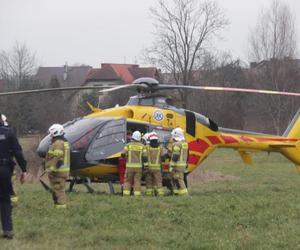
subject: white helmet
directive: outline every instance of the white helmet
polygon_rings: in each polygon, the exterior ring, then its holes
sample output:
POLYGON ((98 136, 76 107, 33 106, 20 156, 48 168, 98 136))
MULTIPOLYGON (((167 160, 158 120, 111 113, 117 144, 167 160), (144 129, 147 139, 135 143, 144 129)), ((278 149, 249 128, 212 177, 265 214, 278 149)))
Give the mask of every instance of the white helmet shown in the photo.
POLYGON ((62 125, 60 124, 54 124, 49 128, 49 132, 51 137, 55 137, 64 135, 64 129, 62 125))
POLYGON ((4 126, 8 126, 7 117, 3 114, 1 114, 1 119, 4 125, 4 126))
POLYGON ((159 138, 158 139, 158 134, 157 133, 153 131, 153 132, 150 133, 148 137, 150 141, 153 140, 158 140, 159 138))
POLYGON ((173 129, 171 133, 173 139, 177 141, 184 141, 185 139, 184 134, 182 129, 178 127, 178 128, 173 129))
POLYGON ((146 143, 148 144, 149 142, 149 137, 150 133, 145 133, 142 138, 145 142, 146 143))
POLYGON ((141 141, 141 133, 138 131, 134 131, 132 135, 132 139, 136 141, 141 141))

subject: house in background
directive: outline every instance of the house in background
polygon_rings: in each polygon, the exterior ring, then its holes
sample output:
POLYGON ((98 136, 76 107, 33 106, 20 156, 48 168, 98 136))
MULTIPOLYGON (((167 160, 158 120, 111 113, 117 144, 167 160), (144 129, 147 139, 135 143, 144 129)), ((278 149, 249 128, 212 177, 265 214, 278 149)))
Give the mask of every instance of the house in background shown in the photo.
POLYGON ((91 66, 85 66, 87 65, 79 66, 68 66, 67 63, 63 66, 59 67, 39 67, 39 68, 36 75, 35 75, 34 79, 40 83, 41 83, 41 85, 49 87, 50 83, 54 78, 59 82, 60 86, 60 87, 79 86, 83 85, 85 83, 86 77, 92 68, 91 66))
MULTIPOLYGON (((160 80, 160 71, 154 67, 141 67, 136 64, 115 64, 103 63, 100 68, 93 68, 90 66, 68 66, 67 63, 63 66, 59 67, 39 67, 38 71, 34 78, 37 81, 43 86, 48 87, 59 87, 51 85, 54 80, 60 87, 79 86, 107 85, 130 84, 136 79, 142 77, 151 77, 160 80)), ((86 90, 82 91, 77 91, 65 92, 64 97, 65 95, 67 101, 70 106, 70 110, 73 115, 77 114, 77 110, 83 94, 90 93, 96 90, 86 90)))
POLYGON ((151 77, 160 80, 161 76, 160 72, 157 68, 153 67, 141 67, 136 64, 116 64, 102 63, 101 68, 97 68, 90 70, 90 71, 86 78, 85 85, 111 85, 124 84, 128 84, 132 83, 136 79, 142 77, 151 77))
MULTIPOLYGON (((34 78, 34 80, 40 83, 43 87, 50 88, 61 87, 80 86, 84 85, 88 74, 92 68, 91 66, 82 65, 80 66, 68 66, 66 62, 64 66, 56 67, 39 67, 37 73, 34 78)), ((70 115, 72 117, 76 116, 78 107, 77 98, 76 98, 78 91, 64 91, 63 93, 65 100, 66 105, 69 105, 70 115)))
MULTIPOLYGON (((141 67, 136 64, 115 64, 103 63, 100 68, 91 69, 86 79, 85 86, 106 85, 112 85, 131 84, 135 79, 143 77, 149 77, 157 79, 159 82, 161 79, 161 71, 154 67, 141 67)), ((105 99, 110 94, 106 93, 99 96, 98 103, 103 102, 107 104, 107 105, 111 105, 110 102, 105 99)), ((84 93, 91 92, 90 90, 86 91, 82 91, 77 94, 77 99, 75 102, 79 103, 84 93)), ((127 101, 127 96, 124 94, 123 99, 127 101)))

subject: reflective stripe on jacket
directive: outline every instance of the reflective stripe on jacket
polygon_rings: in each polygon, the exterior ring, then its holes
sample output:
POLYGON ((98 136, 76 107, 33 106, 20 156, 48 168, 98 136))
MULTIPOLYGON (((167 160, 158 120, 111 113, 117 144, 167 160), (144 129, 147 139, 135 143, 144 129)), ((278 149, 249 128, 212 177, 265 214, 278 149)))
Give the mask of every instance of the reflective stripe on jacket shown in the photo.
POLYGON ((142 143, 136 142, 129 142, 125 147, 125 151, 127 152, 127 156, 126 167, 133 168, 142 168, 142 156, 144 152, 144 146, 142 143))
POLYGON ((177 167, 185 167, 187 166, 188 152, 188 144, 185 142, 174 142, 172 146, 172 155, 171 159, 173 159, 173 155, 178 155, 179 157, 178 161, 175 162, 171 160, 170 166, 171 165, 177 167))
POLYGON ((49 149, 46 156, 45 163, 46 171, 50 172, 65 173, 70 171, 70 146, 68 142, 61 139, 56 139, 49 147, 49 149))
POLYGON ((156 170, 160 170, 161 168, 161 159, 162 149, 159 145, 159 147, 152 147, 149 145, 147 145, 146 148, 148 161, 148 165, 150 169, 156 170))

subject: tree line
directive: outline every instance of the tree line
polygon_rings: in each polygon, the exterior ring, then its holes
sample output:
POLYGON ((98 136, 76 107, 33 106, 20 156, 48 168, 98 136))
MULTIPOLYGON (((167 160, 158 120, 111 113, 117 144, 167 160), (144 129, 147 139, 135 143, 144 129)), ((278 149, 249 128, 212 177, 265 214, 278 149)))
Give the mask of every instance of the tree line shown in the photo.
MULTIPOLYGON (((300 92, 300 62, 297 58, 297 46, 295 20, 290 7, 281 1, 273 0, 270 6, 258 16, 256 25, 249 33, 248 50, 250 66, 239 59, 233 57, 230 53, 216 50, 214 43, 229 23, 224 11, 215 1, 181 0, 158 0, 158 6, 149 10, 153 19, 154 35, 154 41, 152 45, 145 49, 142 56, 145 62, 161 69, 163 82, 186 85, 217 86, 264 89, 300 92)), ((222 127, 252 130, 261 132, 282 134, 300 105, 299 98, 293 97, 238 93, 181 91, 172 93, 179 106, 201 113, 209 117, 222 127)), ((70 112, 70 100, 62 92, 32 95, 0 97, 1 112, 6 113, 13 125, 22 133, 45 131, 52 122, 64 122, 75 116, 82 115, 88 111, 85 101, 89 101, 95 105, 100 104, 101 108, 106 108, 117 104, 124 105, 131 93, 121 91, 100 97, 95 93, 83 94, 76 113, 70 112)), ((3 90, 30 89, 50 87, 59 87, 60 83, 55 78, 45 85, 35 80, 33 76, 37 65, 36 55, 30 51, 25 44, 16 43, 11 51, 1 51, 0 56, 0 79, 6 80, 3 90)))

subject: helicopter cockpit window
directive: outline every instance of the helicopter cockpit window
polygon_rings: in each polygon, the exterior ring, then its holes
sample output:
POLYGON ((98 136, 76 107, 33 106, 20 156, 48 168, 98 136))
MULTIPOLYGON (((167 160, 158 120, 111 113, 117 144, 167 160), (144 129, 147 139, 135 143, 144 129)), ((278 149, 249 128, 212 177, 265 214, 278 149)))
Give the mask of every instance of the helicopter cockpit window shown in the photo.
POLYGON ((119 152, 123 150, 126 140, 126 123, 124 119, 118 120, 113 120, 106 123, 99 131, 96 137, 91 144, 85 156, 88 161, 98 161, 106 158, 109 156, 119 152))
POLYGON ((142 98, 144 99, 140 99, 140 105, 145 106, 153 106, 154 104, 153 102, 153 98, 142 98))
POLYGON ((69 142, 73 144, 73 149, 79 150, 86 149, 86 148, 89 144, 95 135, 98 129, 98 128, 107 120, 102 118, 96 117, 85 117, 80 119, 69 122, 64 125, 65 129, 66 137, 69 141, 69 142))
POLYGON ((166 99, 164 98, 156 98, 155 101, 155 105, 158 106, 162 106, 166 105, 166 99))
POLYGON ((139 98, 135 96, 132 97, 131 96, 127 104, 128 105, 130 105, 135 106, 139 104, 139 98))
MULTIPOLYGON (((68 122, 64 124, 65 134, 66 139, 70 142, 72 146, 72 150, 85 150, 96 133, 99 127, 105 122, 107 122, 108 118, 98 117, 81 117, 68 122)), ((49 146, 51 140, 48 134, 41 142, 39 146, 37 151, 40 156, 44 157, 49 146)))
POLYGON ((168 97, 164 96, 152 96, 150 97, 134 96, 130 98, 127 104, 128 105, 135 106, 139 105, 144 106, 154 106, 164 108, 168 108, 172 106, 173 106, 172 99, 168 97))
POLYGON ((170 106, 174 106, 174 104, 171 98, 166 98, 165 101, 166 105, 170 106))

